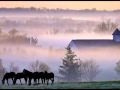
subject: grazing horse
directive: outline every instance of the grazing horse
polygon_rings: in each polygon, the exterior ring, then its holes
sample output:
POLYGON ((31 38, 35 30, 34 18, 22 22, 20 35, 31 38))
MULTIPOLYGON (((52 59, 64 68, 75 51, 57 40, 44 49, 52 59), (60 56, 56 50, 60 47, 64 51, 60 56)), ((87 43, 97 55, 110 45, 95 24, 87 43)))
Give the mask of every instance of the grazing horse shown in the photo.
POLYGON ((29 80, 28 86, 29 85, 31 85, 31 81, 33 77, 33 73, 25 69, 24 68, 23 72, 27 77, 29 80))
POLYGON ((15 76, 13 83, 15 86, 17 79, 19 79, 21 84, 22 86, 21 79, 22 78, 24 78, 25 82, 26 85, 27 83, 27 77, 23 72, 21 73, 17 73, 15 76))
POLYGON ((31 80, 34 79, 34 85, 38 84, 37 83, 37 79, 39 79, 39 73, 37 72, 31 72, 25 69, 24 68, 23 73, 28 77, 29 81, 28 85, 31 85, 31 80))
POLYGON ((50 72, 49 74, 46 70, 44 73, 45 73, 45 78, 47 82, 47 86, 49 83, 49 78, 52 82, 52 86, 54 82, 54 73, 50 72))
POLYGON ((10 78, 11 78, 13 82, 15 75, 15 73, 13 72, 9 72, 11 73, 6 73, 3 78, 2 83, 3 84, 4 84, 6 79, 8 85, 9 85, 8 80, 10 78))
POLYGON ((39 84, 39 79, 41 79, 43 85, 44 83, 45 85, 45 73, 43 72, 39 72, 39 77, 38 82, 39 84))

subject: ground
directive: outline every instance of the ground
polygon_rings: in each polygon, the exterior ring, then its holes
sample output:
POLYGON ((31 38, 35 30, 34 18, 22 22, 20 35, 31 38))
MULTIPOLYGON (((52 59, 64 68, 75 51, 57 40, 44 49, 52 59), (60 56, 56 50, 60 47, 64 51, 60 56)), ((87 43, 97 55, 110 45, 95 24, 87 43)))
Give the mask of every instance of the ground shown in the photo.
POLYGON ((71 82, 62 82, 56 83, 53 85, 47 85, 49 86, 45 85, 39 85, 35 86, 31 85, 32 86, 24 85, 10 85, 8 86, 7 84, 3 85, 0 85, 0 89, 120 89, 120 81, 100 81, 98 82, 73 82, 75 83, 71 82))

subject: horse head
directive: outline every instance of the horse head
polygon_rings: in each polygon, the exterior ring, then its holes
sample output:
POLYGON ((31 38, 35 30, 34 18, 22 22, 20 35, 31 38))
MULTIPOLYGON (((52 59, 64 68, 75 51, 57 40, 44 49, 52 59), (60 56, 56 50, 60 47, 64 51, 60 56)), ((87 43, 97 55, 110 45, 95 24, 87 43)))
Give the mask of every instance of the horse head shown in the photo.
POLYGON ((24 69, 23 72, 24 73, 28 72, 28 70, 24 69))
POLYGON ((45 73, 48 73, 46 70, 45 73))
POLYGON ((5 82, 5 80, 2 80, 2 84, 6 83, 5 82))

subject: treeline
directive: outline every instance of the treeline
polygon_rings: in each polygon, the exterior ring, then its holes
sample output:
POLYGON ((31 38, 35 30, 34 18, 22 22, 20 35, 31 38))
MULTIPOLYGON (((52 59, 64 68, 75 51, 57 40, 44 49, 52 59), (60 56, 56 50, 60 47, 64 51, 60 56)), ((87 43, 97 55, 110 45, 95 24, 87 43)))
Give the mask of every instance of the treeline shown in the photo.
POLYGON ((18 30, 14 29, 8 31, 8 33, 3 32, 0 28, 0 43, 3 44, 9 43, 10 44, 18 44, 31 45, 37 45, 38 41, 38 39, 37 38, 29 37, 28 38, 27 34, 20 34, 20 32, 18 30))
POLYGON ((44 7, 37 8, 35 7, 25 8, 21 7, 9 8, 5 8, 1 7, 0 10, 1 11, 28 11, 26 12, 35 11, 45 11, 43 12, 49 11, 50 12, 55 11, 68 12, 72 12, 70 11, 75 12, 93 12, 91 11, 96 12, 120 12, 120 9, 108 11, 109 10, 97 10, 96 8, 88 9, 72 10, 73 9, 60 9, 62 8, 51 9, 44 7))

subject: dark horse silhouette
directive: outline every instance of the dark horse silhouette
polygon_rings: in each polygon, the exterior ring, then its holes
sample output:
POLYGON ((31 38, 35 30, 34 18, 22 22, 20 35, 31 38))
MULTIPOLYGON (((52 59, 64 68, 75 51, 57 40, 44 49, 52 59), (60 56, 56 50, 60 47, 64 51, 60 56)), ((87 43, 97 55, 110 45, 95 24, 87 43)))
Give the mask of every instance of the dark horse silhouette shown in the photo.
POLYGON ((9 79, 11 78, 13 82, 15 75, 15 73, 13 72, 9 72, 11 73, 6 73, 3 78, 2 83, 3 84, 4 84, 6 79, 8 85, 9 85, 8 80, 9 79))
POLYGON ((39 73, 37 72, 31 72, 25 69, 24 68, 23 72, 27 77, 29 80, 28 86, 29 85, 31 85, 31 80, 34 79, 34 85, 38 84, 37 83, 37 79, 39 79, 39 73))
POLYGON ((23 72, 27 77, 29 81, 28 84, 29 85, 31 85, 31 81, 33 77, 33 73, 25 69, 24 68, 23 72))
POLYGON ((46 81, 47 81, 47 86, 49 83, 49 78, 52 82, 52 86, 54 82, 54 73, 50 72, 49 74, 46 70, 44 73, 46 81))
POLYGON ((18 78, 19 79, 21 84, 22 86, 21 79, 22 78, 24 78, 25 82, 26 85, 27 83, 27 77, 22 71, 21 73, 17 73, 14 78, 13 84, 15 85, 18 78))
POLYGON ((39 72, 39 76, 38 81, 39 84, 39 79, 41 79, 43 85, 44 83, 45 85, 45 73, 43 72, 39 72))
POLYGON ((47 86, 49 83, 49 78, 52 82, 53 85, 54 81, 54 73, 50 72, 49 74, 47 71, 43 72, 31 72, 25 69, 24 68, 23 73, 25 73, 29 80, 28 86, 29 85, 31 85, 31 80, 34 79, 34 85, 38 84, 37 83, 37 79, 39 84, 39 79, 41 79, 43 85, 44 83, 45 85, 45 79, 47 82, 47 86))

